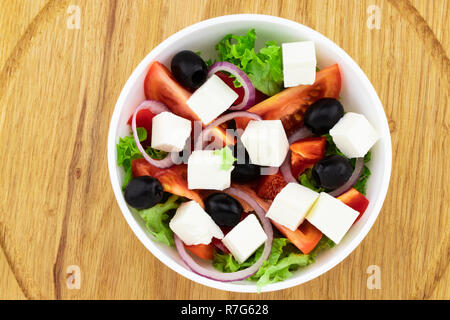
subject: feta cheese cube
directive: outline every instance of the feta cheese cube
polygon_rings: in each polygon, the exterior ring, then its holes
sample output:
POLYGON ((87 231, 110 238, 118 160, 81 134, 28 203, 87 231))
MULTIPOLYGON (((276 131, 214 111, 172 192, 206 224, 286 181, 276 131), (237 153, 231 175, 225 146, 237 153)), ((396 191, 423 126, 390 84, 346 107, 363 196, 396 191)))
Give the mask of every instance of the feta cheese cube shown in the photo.
POLYGON ((151 143, 151 147, 160 150, 168 152, 178 152, 183 150, 187 140, 191 133, 191 121, 183 118, 170 112, 162 112, 153 117, 152 122, 151 143))
POLYGON ((315 46, 313 41, 302 41, 300 42, 282 43, 282 50, 283 66, 284 84, 285 87, 291 87, 301 85, 314 84, 316 73, 316 61, 315 46))
POLYGON ((241 137, 241 141, 246 149, 253 164, 264 166, 268 166, 279 167, 283 162, 287 154, 289 147, 289 143, 281 121, 279 120, 263 120, 257 121, 254 120, 250 121, 241 137))
POLYGON ((208 244, 210 243, 213 237, 220 239, 224 237, 223 233, 219 227, 215 223, 207 212, 205 212, 201 206, 196 201, 191 201, 181 204, 177 210, 174 216, 169 223, 169 226, 174 233, 187 245, 208 244))
POLYGON ((188 174, 188 189, 200 189, 223 190, 230 187, 231 179, 231 172, 234 168, 234 166, 227 170, 221 169, 222 161, 222 156, 214 154, 214 150, 197 150, 191 154, 188 160, 188 166, 187 170, 188 174))
POLYGON ((258 220, 254 214, 250 214, 243 220, 236 225, 230 232, 226 234, 222 241, 225 246, 239 263, 242 263, 246 260, 267 240, 267 236, 260 224, 258 220))
POLYGON ((318 199, 306 216, 306 219, 335 243, 338 244, 358 217, 359 213, 339 200, 324 192, 321 192, 318 199))
POLYGON ((276 196, 267 212, 266 216, 276 222, 288 228, 293 231, 295 231, 303 221, 307 213, 319 196, 319 193, 312 190, 297 183, 288 183, 276 196))
POLYGON ((338 148, 347 158, 365 157, 364 156, 376 142, 381 137, 365 117, 366 116, 352 112, 348 112, 337 122, 329 132, 334 142, 338 148))
POLYGON ((238 94, 216 75, 212 75, 203 85, 194 92, 188 100, 187 104, 196 114, 204 124, 206 124, 212 121, 230 107, 238 97, 238 94))

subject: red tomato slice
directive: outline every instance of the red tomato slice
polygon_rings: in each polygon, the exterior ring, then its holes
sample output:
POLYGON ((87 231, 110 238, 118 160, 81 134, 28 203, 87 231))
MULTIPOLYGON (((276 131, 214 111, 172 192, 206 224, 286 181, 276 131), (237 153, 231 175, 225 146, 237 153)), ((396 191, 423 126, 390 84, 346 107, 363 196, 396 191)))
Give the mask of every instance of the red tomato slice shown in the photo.
POLYGON ((150 100, 156 100, 163 103, 174 113, 184 118, 191 120, 199 120, 198 116, 190 109, 186 102, 192 94, 176 81, 167 67, 155 60, 150 66, 144 82, 144 90, 146 98, 150 100))
POLYGON ((257 195, 262 198, 269 200, 273 200, 276 196, 287 184, 283 176, 280 172, 275 173, 277 174, 267 175, 261 176, 256 191, 257 195))
POLYGON ((214 255, 214 245, 212 243, 205 245, 207 244, 189 245, 184 245, 186 249, 198 257, 208 260, 212 260, 214 255))
POLYGON ((358 217, 356 218, 355 222, 358 221, 363 214, 367 208, 369 204, 369 200, 362 194, 357 190, 354 188, 352 188, 347 191, 341 195, 337 197, 337 198, 350 207, 360 213, 358 217))
MULTIPOLYGON (((265 120, 276 119, 280 119, 282 122, 287 134, 290 135, 303 124, 304 113, 311 104, 320 99, 325 97, 338 98, 341 87, 341 77, 339 68, 336 64, 317 72, 315 83, 311 85, 304 85, 288 88, 252 107, 248 111, 261 115, 265 120)), ((240 118, 236 120, 238 128, 245 128, 250 120, 246 118, 240 118)))
POLYGON ((317 161, 323 158, 325 153, 326 143, 326 137, 310 137, 295 142, 289 147, 292 152, 291 157, 291 170, 294 177, 298 177, 304 171, 308 168, 312 168, 317 161))
MULTIPOLYGON (((136 116, 136 127, 142 127, 146 129, 147 133, 147 139, 143 141, 141 141, 141 145, 145 148, 151 145, 152 122, 152 120, 155 115, 150 110, 146 109, 142 109, 136 116)), ((127 124, 131 126, 131 124, 133 116, 131 116, 128 121, 127 124)))
POLYGON ((187 166, 184 164, 177 165, 164 169, 158 168, 152 165, 143 158, 132 160, 132 173, 134 177, 149 175, 157 178, 163 186, 164 191, 194 200, 199 203, 202 207, 204 206, 203 201, 198 192, 188 189, 187 178, 187 166))
POLYGON ((299 228, 293 231, 286 227, 271 220, 272 224, 274 224, 280 232, 288 238, 302 253, 307 254, 311 252, 315 248, 322 237, 322 232, 316 228, 310 223, 306 220, 301 224, 299 228))

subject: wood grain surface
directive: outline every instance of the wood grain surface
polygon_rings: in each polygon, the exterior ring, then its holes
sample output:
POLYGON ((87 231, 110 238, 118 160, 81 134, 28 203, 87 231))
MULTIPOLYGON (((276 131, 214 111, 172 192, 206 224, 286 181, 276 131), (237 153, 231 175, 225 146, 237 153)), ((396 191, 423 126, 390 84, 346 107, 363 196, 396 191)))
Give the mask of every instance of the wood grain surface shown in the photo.
POLYGON ((450 299, 450 281, 449 164, 449 32, 450 0, 400 0, 325 1, 299 0, 163 0, 159 1, 91 0, 0 0, 0 159, 1 169, 0 198, 0 298, 7 299, 362 299, 450 299), (262 13, 284 17, 304 24, 320 32, 343 48, 364 70, 382 100, 390 125, 393 147, 393 163, 391 183, 384 206, 374 226, 361 244, 348 258, 326 274, 301 286, 273 293, 255 294, 230 293, 202 286, 180 276, 161 263, 138 241, 124 219, 115 200, 109 180, 106 157, 106 145, 109 122, 118 96, 129 75, 149 51, 169 35, 193 23, 212 17, 236 13, 262 13), (68 290, 66 269, 71 265, 79 265, 82 277, 80 290, 68 290), (381 289, 367 289, 367 267, 377 264, 381 271, 381 289), (69 5, 79 6, 81 13, 81 29, 68 29, 69 5), (377 5, 381 10, 380 29, 368 29, 369 5, 377 5))

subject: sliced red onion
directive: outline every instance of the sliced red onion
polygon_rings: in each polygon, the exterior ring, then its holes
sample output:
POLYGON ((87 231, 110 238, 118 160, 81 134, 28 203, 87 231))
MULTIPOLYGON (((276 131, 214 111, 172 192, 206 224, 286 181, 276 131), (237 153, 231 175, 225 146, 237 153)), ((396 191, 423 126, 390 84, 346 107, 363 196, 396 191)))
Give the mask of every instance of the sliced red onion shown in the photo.
POLYGON ((208 74, 208 78, 214 74, 219 71, 225 71, 233 75, 241 84, 244 90, 244 96, 242 102, 237 105, 229 107, 230 110, 245 110, 249 108, 254 105, 255 101, 255 89, 251 81, 245 72, 241 70, 233 64, 228 62, 215 62, 209 69, 208 74))
POLYGON ((199 150, 203 149, 203 141, 205 134, 209 132, 212 129, 226 122, 235 118, 242 118, 242 117, 255 119, 256 120, 262 120, 261 116, 257 114, 251 112, 245 111, 238 111, 236 112, 232 112, 221 116, 212 122, 201 132, 196 141, 194 146, 194 150, 199 150))
POLYGON ((288 137, 289 145, 301 139, 303 139, 311 136, 312 134, 312 132, 305 126, 303 126, 288 137))
MULTIPOLYGON (((287 183, 296 182, 298 182, 296 178, 292 175, 291 166, 291 151, 289 150, 283 163, 280 168, 280 171, 284 178, 287 183)), ((288 139, 290 145, 295 142, 302 139, 309 137, 313 134, 312 133, 309 129, 304 126, 298 130, 293 133, 288 139)))
POLYGON ((136 117, 139 112, 143 109, 149 109, 152 113, 157 114, 170 110, 162 103, 157 101, 151 100, 146 100, 140 104, 136 109, 133 115, 132 122, 132 130, 134 139, 136 143, 137 148, 141 153, 146 161, 152 165, 159 168, 167 168, 173 165, 172 155, 170 152, 163 160, 156 160, 150 157, 145 151, 139 140, 137 132, 136 123, 136 117))
POLYGON ((243 270, 237 271, 238 272, 225 273, 214 270, 208 269, 198 264, 187 252, 181 239, 174 235, 175 244, 180 257, 183 261, 193 272, 210 279, 225 282, 237 281, 245 279, 256 273, 269 256, 272 248, 273 236, 273 231, 271 223, 265 216, 266 212, 249 194, 236 188, 230 187, 226 192, 236 196, 247 202, 255 211, 267 236, 262 255, 253 265, 243 270))
POLYGON ((328 193, 332 196, 336 197, 342 194, 354 186, 361 174, 364 166, 364 159, 365 158, 361 157, 360 158, 356 158, 355 164, 355 168, 352 174, 349 179, 345 184, 334 190, 328 193))
POLYGON ((289 150, 283 163, 280 168, 280 171, 284 178, 287 183, 298 182, 292 174, 291 167, 291 151, 289 150))

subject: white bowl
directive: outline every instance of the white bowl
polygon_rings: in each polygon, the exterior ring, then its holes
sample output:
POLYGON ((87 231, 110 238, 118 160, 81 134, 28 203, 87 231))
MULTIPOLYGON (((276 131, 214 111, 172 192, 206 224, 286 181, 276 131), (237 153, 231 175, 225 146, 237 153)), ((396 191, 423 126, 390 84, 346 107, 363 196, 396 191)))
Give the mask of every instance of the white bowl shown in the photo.
POLYGON ((204 285, 223 290, 239 292, 257 292, 255 282, 245 281, 226 283, 208 279, 194 273, 181 261, 175 249, 154 241, 150 233, 146 231, 145 226, 141 218, 130 211, 124 199, 121 187, 124 176, 123 170, 116 165, 116 147, 119 137, 130 134, 126 122, 138 104, 145 99, 143 88, 143 82, 151 62, 157 60, 169 66, 171 57, 180 50, 187 49, 201 52, 204 57, 215 57, 214 45, 224 36, 229 33, 242 34, 254 27, 258 36, 256 46, 261 46, 264 41, 275 40, 279 43, 304 40, 311 40, 315 42, 319 69, 338 62, 341 71, 342 79, 341 100, 345 110, 364 114, 380 134, 381 138, 372 149, 372 159, 369 164, 372 174, 368 180, 367 193, 370 204, 362 217, 350 230, 340 244, 319 254, 315 263, 303 269, 296 271, 292 277, 284 281, 264 286, 262 291, 272 291, 296 286, 315 278, 334 267, 352 252, 364 238, 374 223, 381 209, 388 188, 392 162, 390 133, 383 107, 373 87, 366 76, 354 60, 333 42, 317 32, 299 23, 273 16, 250 14, 242 14, 218 17, 194 24, 172 35, 152 50, 136 68, 126 83, 116 104, 110 124, 108 139, 108 165, 112 186, 119 206, 126 220, 135 234, 150 252, 166 265, 183 276, 204 285))

